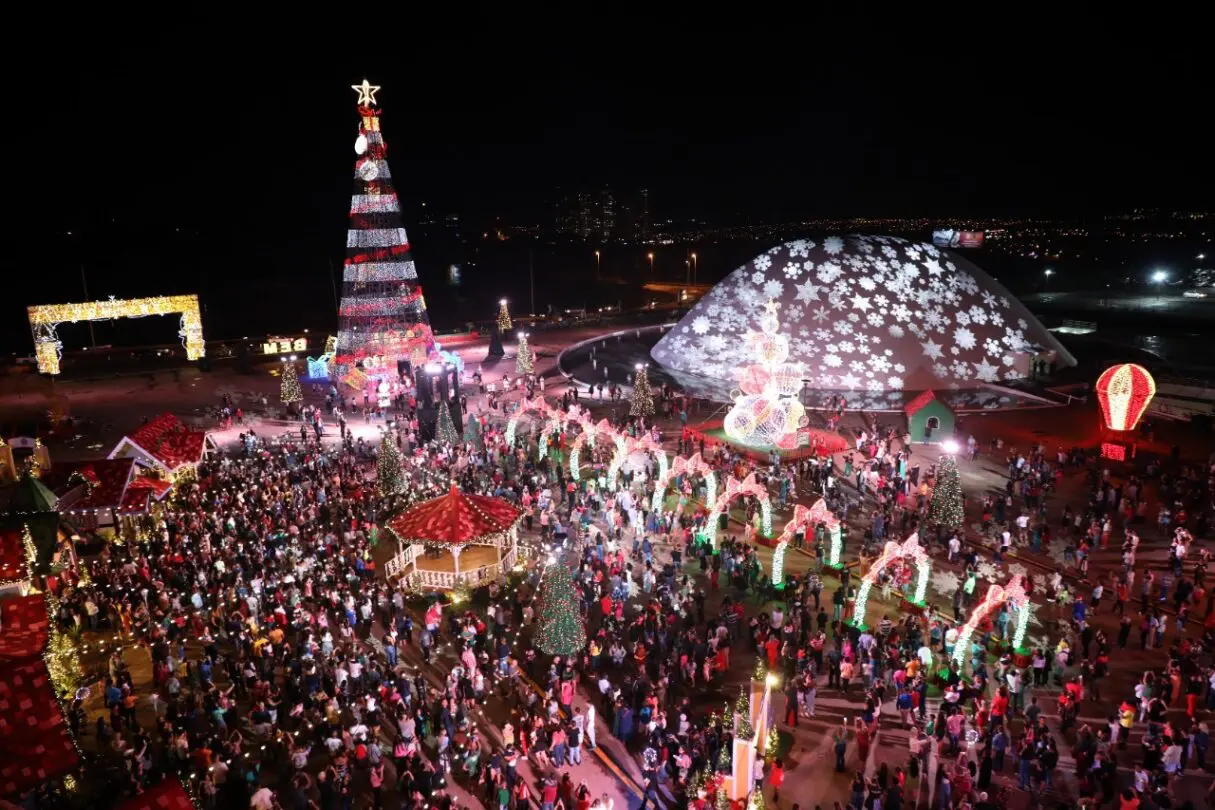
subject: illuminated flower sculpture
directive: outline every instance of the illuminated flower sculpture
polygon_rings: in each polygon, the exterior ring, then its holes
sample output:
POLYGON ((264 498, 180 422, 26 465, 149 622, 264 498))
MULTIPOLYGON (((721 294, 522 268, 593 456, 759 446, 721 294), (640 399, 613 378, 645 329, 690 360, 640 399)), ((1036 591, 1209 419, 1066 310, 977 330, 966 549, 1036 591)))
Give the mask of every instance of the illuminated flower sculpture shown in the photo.
POLYGON ((1115 431, 1131 431, 1136 427, 1154 396, 1156 387, 1153 377, 1147 370, 1137 364, 1121 364, 1107 369, 1099 378, 1096 385, 1097 396, 1108 428, 1115 431))
POLYGON ((779 322, 776 311, 780 304, 770 299, 760 322, 761 331, 748 333, 746 340, 747 349, 758 362, 742 368, 739 373, 739 391, 724 421, 724 431, 733 439, 745 445, 789 449, 797 446, 797 429, 807 423, 804 409, 797 398, 802 386, 802 370, 799 365, 785 362, 789 355, 789 341, 784 335, 778 334, 779 322))

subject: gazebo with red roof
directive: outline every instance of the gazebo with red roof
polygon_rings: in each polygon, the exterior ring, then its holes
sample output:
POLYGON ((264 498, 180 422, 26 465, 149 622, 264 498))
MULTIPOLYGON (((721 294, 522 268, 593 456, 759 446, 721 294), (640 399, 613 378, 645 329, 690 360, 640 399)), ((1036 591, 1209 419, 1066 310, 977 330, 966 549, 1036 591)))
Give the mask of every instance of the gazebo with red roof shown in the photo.
POLYGON ((399 540, 402 550, 384 566, 389 579, 401 577, 414 586, 448 589, 464 584, 474 587, 512 569, 518 558, 518 527, 523 515, 522 510, 503 499, 463 493, 453 484, 447 494, 415 505, 385 524, 399 540))

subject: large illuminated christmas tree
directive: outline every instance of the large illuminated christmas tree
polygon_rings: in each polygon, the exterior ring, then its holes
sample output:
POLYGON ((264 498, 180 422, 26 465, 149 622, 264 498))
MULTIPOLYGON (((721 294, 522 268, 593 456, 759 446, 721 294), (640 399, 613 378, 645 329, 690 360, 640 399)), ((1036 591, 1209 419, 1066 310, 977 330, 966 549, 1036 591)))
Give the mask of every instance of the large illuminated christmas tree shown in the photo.
POLYGON ((380 87, 364 82, 353 87, 358 93, 359 130, 355 143, 356 159, 339 320, 335 376, 364 382, 361 376, 350 372, 359 368, 374 380, 396 379, 398 360, 409 360, 415 367, 427 361, 435 347, 424 300, 400 211, 400 205, 386 158, 386 145, 380 133, 379 111, 375 96, 380 87))
POLYGON ((586 634, 579 611, 578 603, 569 569, 559 560, 547 567, 541 584, 539 622, 534 641, 536 648, 549 655, 571 656, 580 651, 586 644, 586 634))
POLYGON ((963 521, 963 499, 960 481, 960 477, 954 456, 950 454, 942 454, 938 463, 929 513, 930 522, 951 529, 955 529, 961 526, 963 521))

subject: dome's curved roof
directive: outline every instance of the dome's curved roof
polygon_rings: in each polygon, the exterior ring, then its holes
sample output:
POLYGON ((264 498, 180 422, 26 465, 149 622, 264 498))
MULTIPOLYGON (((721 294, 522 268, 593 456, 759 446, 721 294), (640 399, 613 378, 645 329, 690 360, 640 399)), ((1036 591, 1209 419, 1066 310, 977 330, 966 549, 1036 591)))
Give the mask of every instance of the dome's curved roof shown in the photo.
POLYGON ((1075 365, 1075 358, 1005 288, 971 262, 935 246, 890 236, 829 236, 820 243, 799 239, 773 248, 740 267, 713 288, 651 351, 653 358, 667 369, 719 380, 735 380, 738 368, 754 362, 743 338, 757 326, 764 302, 772 298, 779 302, 780 331, 790 340, 789 362, 800 363, 809 385, 821 389, 864 391, 874 393, 944 387, 963 388, 1025 377, 1026 353, 1053 349, 1060 364, 1075 365))

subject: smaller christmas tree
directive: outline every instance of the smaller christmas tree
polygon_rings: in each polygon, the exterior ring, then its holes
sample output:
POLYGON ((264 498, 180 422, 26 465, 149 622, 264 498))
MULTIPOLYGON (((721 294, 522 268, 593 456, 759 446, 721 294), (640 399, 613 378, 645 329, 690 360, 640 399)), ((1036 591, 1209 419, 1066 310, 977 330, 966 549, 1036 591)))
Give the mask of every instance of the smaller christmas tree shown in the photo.
POLYGON ((528 342, 528 335, 524 332, 519 333, 517 351, 516 370, 519 375, 532 375, 534 368, 534 356, 528 342))
POLYGON ((546 567, 540 593, 539 623, 534 640, 536 648, 549 655, 567 656, 577 654, 586 644, 586 634, 579 611, 573 583, 569 569, 559 560, 546 567))
POLYGON ((496 324, 491 327, 491 334, 489 346, 487 352, 487 359, 495 358, 501 358, 505 356, 505 351, 502 342, 499 328, 496 324))
POLYGON ((402 492, 405 486, 401 455, 391 436, 386 434, 383 439, 380 448, 377 461, 377 477, 376 486, 378 494, 382 497, 387 497, 402 492))
POLYGON ((302 401, 303 395, 296 369, 293 363, 285 363, 282 368, 281 379, 281 400, 284 404, 289 405, 296 402, 302 401))
POLYGON ((455 427, 448 403, 444 398, 440 404, 436 425, 435 439, 441 443, 451 445, 456 445, 459 441, 459 435, 455 427))
POLYGON ((929 522, 951 529, 958 529, 963 524, 963 500, 960 479, 955 457, 951 454, 943 454, 938 462, 932 497, 929 510, 929 522))
POLYGON ((654 412, 653 396, 648 377, 648 364, 638 364, 630 407, 630 415, 640 417, 651 417, 654 412))
POLYGON ((497 319, 497 326, 500 332, 504 333, 509 331, 512 327, 512 320, 509 311, 507 299, 501 299, 497 319))

